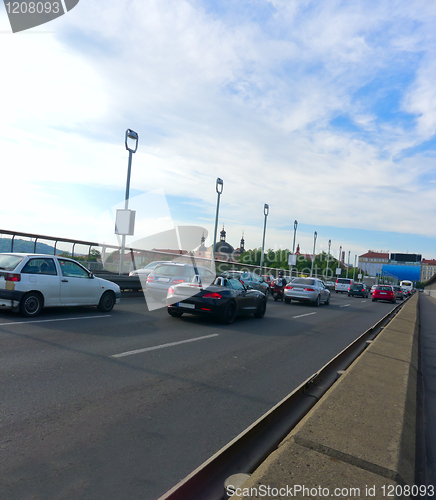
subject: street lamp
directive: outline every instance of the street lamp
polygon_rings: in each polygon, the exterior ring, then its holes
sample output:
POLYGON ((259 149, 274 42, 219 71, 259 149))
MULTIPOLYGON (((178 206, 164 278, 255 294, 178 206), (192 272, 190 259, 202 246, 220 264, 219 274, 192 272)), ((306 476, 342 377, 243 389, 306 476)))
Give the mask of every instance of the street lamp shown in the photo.
POLYGON ((341 276, 341 260, 342 250, 342 246, 340 246, 339 253, 339 259, 338 263, 339 267, 338 268, 340 272, 339 273, 339 274, 336 273, 337 276, 341 276))
POLYGON ((216 239, 217 231, 218 219, 219 211, 220 195, 222 194, 223 190, 223 180, 219 178, 217 178, 216 182, 217 202, 216 215, 214 232, 214 236, 212 254, 212 264, 215 265, 215 253, 216 239))
POLYGON ((355 278, 355 274, 357 262, 357 255, 355 255, 355 260, 353 272, 353 282, 355 278))
POLYGON ((262 271, 264 258, 264 249, 265 239, 266 227, 267 217, 269 213, 269 208, 268 204, 264 204, 264 214, 265 218, 264 219, 264 223, 263 238, 261 255, 260 270, 260 276, 262 275, 262 271))
POLYGON ((317 232, 315 230, 314 235, 314 243, 313 250, 312 261, 310 277, 314 276, 313 275, 313 271, 315 256, 315 249, 317 236, 317 232))
MULTIPOLYGON (((294 231, 293 244, 292 255, 295 255, 295 248, 296 236, 296 232, 298 224, 298 221, 296 220, 294 220, 294 231)), ((292 268, 293 266, 291 264, 290 269, 290 275, 292 278, 292 268)))
POLYGON ((350 261, 350 257, 351 251, 349 251, 348 254, 347 269, 346 278, 348 278, 349 269, 350 261))
MULTIPOLYGON (((132 160, 132 156, 137 150, 139 137, 137 133, 130 129, 127 129, 125 136, 125 146, 129 153, 128 167, 127 176, 125 198, 125 204, 124 209, 127 210, 128 208, 130 185, 130 181, 132 160)), ((124 261, 125 245, 126 235, 123 233, 122 238, 121 259, 120 274, 123 274, 124 270, 124 261)))
POLYGON ((327 258, 326 273, 326 279, 328 279, 329 262, 330 252, 331 244, 331 240, 329 240, 328 243, 328 254, 327 258))

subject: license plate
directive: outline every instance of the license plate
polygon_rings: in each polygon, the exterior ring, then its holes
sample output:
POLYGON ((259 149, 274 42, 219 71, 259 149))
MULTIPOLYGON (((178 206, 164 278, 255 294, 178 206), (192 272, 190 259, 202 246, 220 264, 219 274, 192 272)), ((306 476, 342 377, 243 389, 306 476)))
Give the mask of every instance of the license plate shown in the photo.
POLYGON ((180 307, 191 309, 195 309, 195 304, 183 303, 177 303, 177 306, 180 307))
POLYGON ((158 283, 159 282, 163 282, 168 283, 170 280, 170 278, 157 278, 158 283))
POLYGON ((380 292, 380 295, 387 295, 387 293, 385 292, 380 292))

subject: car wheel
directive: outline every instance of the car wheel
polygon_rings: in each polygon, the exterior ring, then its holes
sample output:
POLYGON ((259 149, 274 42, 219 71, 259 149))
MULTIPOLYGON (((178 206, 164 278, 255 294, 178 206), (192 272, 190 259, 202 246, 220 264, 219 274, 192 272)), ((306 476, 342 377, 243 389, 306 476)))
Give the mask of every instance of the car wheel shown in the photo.
POLYGON ((287 298, 284 299, 284 300, 286 304, 290 304, 291 303, 291 299, 287 298))
POLYGON ((329 305, 330 303, 330 295, 326 301, 325 300, 325 305, 329 305))
POLYGON ((372 301, 375 302, 377 300, 373 298, 372 301))
POLYGON ((254 313, 254 317, 257 318, 263 318, 265 314, 266 310, 266 300, 261 300, 261 301, 258 306, 257 311, 254 313))
POLYGON ((352 295, 348 294, 348 298, 349 297, 352 295))
POLYGON ((110 291, 106 291, 102 296, 97 307, 99 311, 107 313, 111 311, 112 311, 113 308, 115 304, 115 297, 114 293, 110 291))
POLYGON ((318 296, 315 302, 314 301, 314 306, 317 307, 319 307, 321 303, 320 296, 319 294, 318 296))
POLYGON ((43 298, 41 294, 37 292, 29 292, 23 296, 20 302, 20 311, 22 315, 28 317, 32 317, 36 316, 41 312, 43 305, 43 298))
POLYGON ((180 318, 183 314, 183 311, 179 311, 169 308, 167 310, 169 315, 176 318, 180 318))
POLYGON ((266 298, 267 300, 269 296, 269 289, 267 288, 264 293, 266 298))
POLYGON ((230 301, 226 306, 224 310, 223 315, 221 319, 222 323, 227 324, 231 324, 234 320, 236 316, 236 305, 234 301, 230 301))

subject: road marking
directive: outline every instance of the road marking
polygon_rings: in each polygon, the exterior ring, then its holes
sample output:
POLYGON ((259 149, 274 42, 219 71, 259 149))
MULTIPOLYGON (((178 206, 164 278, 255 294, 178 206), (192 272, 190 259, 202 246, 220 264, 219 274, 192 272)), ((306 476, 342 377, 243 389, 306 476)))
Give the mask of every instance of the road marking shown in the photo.
POLYGON ((187 343, 219 336, 219 334, 212 334, 210 335, 204 336, 185 340, 156 346, 124 352, 119 354, 112 355, 109 357, 118 358, 136 354, 155 350, 187 343))
POLYGON ((296 316, 292 317, 295 318, 293 319, 298 318, 311 315, 318 314, 315 312, 311 312, 313 313, 309 313, 296 316))
POLYGON ((57 319, 45 320, 34 320, 17 322, 5 323, 0 323, 0 327, 2 326, 17 325, 35 323, 43 323, 61 321, 79 320, 83 319, 87 319, 106 318, 112 316, 110 315, 98 315, 100 316, 79 317, 61 318, 57 319))
POLYGON ((351 305, 349 304, 344 304, 346 305, 342 305, 339 307, 347 307, 351 305))

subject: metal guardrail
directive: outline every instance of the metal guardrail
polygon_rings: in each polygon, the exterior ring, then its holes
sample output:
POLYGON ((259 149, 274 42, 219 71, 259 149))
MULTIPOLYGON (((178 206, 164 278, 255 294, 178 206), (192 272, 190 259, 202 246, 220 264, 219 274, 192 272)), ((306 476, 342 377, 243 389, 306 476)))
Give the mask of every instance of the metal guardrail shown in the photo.
POLYGON ((397 306, 317 372, 310 377, 289 395, 208 460, 157 500, 221 500, 226 497, 224 486, 226 479, 237 473, 251 473, 276 449, 279 444, 308 412, 351 364, 366 348, 405 303, 408 299, 397 306))
MULTIPOLYGON (((37 245, 40 240, 54 241, 54 248, 53 255, 59 251, 57 247, 58 243, 67 243, 72 245, 71 255, 74 259, 76 245, 88 246, 88 262, 82 262, 92 271, 97 274, 108 270, 113 276, 117 275, 116 269, 119 264, 112 264, 110 269, 107 261, 105 270, 102 264, 97 265, 97 263, 89 261, 92 248, 102 248, 104 253, 106 249, 111 249, 115 251, 121 252, 121 246, 106 244, 95 242, 30 233, 0 229, 0 235, 11 235, 11 246, 10 251, 14 252, 14 245, 16 237, 21 237, 34 239, 33 246, 33 253, 36 253, 37 245)), ((156 250, 149 250, 130 248, 125 248, 129 255, 130 261, 134 269, 138 268, 135 262, 135 254, 142 257, 140 266, 144 266, 154 260, 172 260, 176 258, 189 257, 189 254, 181 254, 169 253, 156 250)), ((260 266, 215 259, 215 266, 217 273, 232 269, 237 269, 250 271, 259 274, 260 266)), ((206 258, 195 256, 196 263, 211 267, 211 260, 206 258)), ((265 274, 277 274, 281 269, 263 266, 263 270, 265 274)), ((324 278, 316 275, 314 277, 324 278)))

